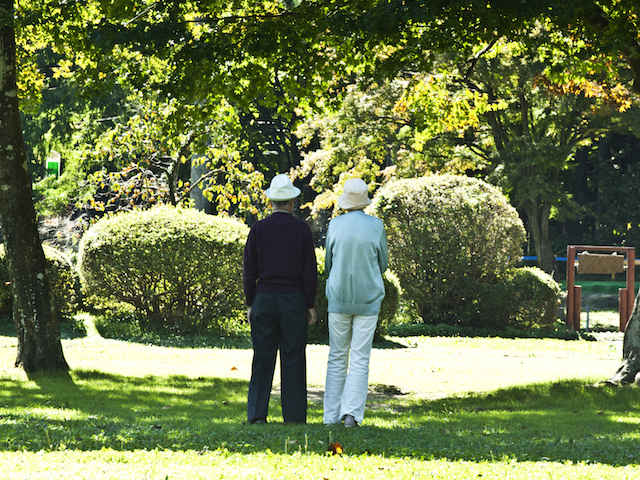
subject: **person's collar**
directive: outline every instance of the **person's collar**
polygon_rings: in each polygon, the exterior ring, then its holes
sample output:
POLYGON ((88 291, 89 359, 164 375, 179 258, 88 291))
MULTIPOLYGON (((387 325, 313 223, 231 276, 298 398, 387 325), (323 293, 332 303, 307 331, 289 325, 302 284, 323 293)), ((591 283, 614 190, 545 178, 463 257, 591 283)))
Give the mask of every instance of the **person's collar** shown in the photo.
POLYGON ((279 213, 293 214, 289 210, 279 209, 274 209, 273 211, 272 209, 272 214, 279 213))

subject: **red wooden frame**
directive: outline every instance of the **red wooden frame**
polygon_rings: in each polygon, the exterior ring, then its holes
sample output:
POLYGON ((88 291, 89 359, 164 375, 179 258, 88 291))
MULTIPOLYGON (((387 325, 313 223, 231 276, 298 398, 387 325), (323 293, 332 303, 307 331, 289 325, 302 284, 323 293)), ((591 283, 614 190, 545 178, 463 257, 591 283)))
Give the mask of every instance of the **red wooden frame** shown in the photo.
POLYGON ((619 327, 620 331, 624 331, 633 309, 635 297, 635 247, 629 247, 599 246, 577 245, 569 245, 567 248, 567 274, 566 278, 567 286, 566 317, 566 324, 571 329, 576 330, 580 329, 581 298, 581 287, 575 284, 575 262, 576 256, 579 251, 601 252, 622 252, 626 254, 626 282, 627 288, 619 288, 619 327))

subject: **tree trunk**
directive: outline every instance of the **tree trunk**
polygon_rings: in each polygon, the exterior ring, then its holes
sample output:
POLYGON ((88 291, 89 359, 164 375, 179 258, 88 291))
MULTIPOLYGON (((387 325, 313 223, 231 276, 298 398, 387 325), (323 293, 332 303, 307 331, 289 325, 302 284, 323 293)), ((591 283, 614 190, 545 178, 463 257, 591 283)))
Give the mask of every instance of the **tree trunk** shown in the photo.
POLYGON ((538 264, 542 270, 550 274, 553 272, 554 264, 554 260, 549 231, 549 223, 550 207, 546 205, 539 205, 531 204, 525 209, 528 219, 528 225, 534 240, 535 249, 538 260, 538 264))
POLYGON ((635 300, 633 311, 625 330, 623 344, 623 360, 615 375, 608 379, 605 383, 618 386, 628 384, 635 382, 640 385, 640 309, 639 305, 640 301, 640 291, 635 300))
POLYGON ((14 17, 13 0, 0 0, 0 222, 4 236, 9 273, 12 280, 13 302, 13 316, 18 336, 18 350, 16 366, 22 366, 29 375, 44 371, 69 370, 61 347, 58 317, 52 297, 45 267, 45 259, 38 232, 35 210, 32 199, 31 181, 26 155, 18 107, 16 80, 16 49, 13 23, 14 17))

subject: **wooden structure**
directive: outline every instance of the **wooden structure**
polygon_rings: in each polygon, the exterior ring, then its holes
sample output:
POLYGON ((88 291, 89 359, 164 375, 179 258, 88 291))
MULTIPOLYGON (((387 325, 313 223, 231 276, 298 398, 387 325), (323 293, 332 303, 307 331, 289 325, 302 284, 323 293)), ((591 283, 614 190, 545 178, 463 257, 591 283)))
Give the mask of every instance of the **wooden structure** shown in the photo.
POLYGON ((571 329, 576 330, 580 329, 581 297, 581 287, 575 284, 575 266, 576 254, 579 258, 578 273, 599 274, 614 274, 624 271, 626 262, 626 288, 619 288, 619 325, 620 331, 624 331, 632 311, 635 297, 635 269, 635 248, 631 247, 568 245, 567 250, 567 274, 566 278, 567 286, 566 320, 567 326, 571 329), (625 255, 617 255, 618 251, 625 255), (605 255, 601 252, 610 252, 605 255), (590 252, 599 252, 594 254, 590 252))

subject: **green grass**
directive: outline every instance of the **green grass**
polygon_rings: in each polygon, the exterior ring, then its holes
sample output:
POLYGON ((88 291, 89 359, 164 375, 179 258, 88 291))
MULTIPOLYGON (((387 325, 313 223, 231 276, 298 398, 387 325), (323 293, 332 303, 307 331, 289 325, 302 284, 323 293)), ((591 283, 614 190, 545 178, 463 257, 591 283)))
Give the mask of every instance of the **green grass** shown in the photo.
POLYGON ((370 379, 372 385, 364 425, 356 429, 322 425, 321 391, 326 364, 327 346, 314 344, 308 348, 310 396, 308 425, 282 425, 277 391, 273 392, 269 425, 245 425, 246 392, 251 353, 247 348, 179 348, 101 339, 89 328, 89 337, 64 340, 63 347, 73 369, 69 377, 27 379, 23 372, 10 366, 15 352, 15 338, 0 335, 0 469, 2 478, 57 479, 85 479, 314 478, 422 478, 445 479, 498 478, 609 479, 637 478, 640 441, 640 389, 611 389, 592 385, 614 371, 620 356, 620 340, 596 342, 528 339, 411 337, 390 339, 400 348, 373 350, 370 379), (327 454, 328 442, 337 440, 345 448, 342 456, 327 454))

